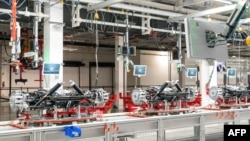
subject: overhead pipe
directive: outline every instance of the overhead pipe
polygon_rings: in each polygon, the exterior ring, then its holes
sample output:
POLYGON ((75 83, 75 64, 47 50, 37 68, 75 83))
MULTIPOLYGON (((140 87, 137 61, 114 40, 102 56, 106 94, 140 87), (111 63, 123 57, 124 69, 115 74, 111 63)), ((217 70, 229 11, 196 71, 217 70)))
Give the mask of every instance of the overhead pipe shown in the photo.
MULTIPOLYGON (((87 19, 83 19, 79 18, 80 19, 75 19, 75 21, 80 22, 90 23, 95 24, 103 24, 111 26, 124 27, 126 27, 126 24, 121 24, 109 22, 97 21, 87 19)), ((173 31, 172 30, 168 30, 156 28, 149 28, 153 30, 153 31, 160 32, 169 33, 173 33, 173 31)), ((134 25, 130 25, 129 27, 133 29, 140 29, 138 30, 145 29, 150 29, 147 27, 138 26, 134 25)), ((177 31, 174 33, 179 34, 184 34, 182 35, 186 34, 183 32, 177 31)))
MULTIPOLYGON (((164 16, 181 16, 182 14, 171 12, 163 10, 153 9, 149 9, 145 7, 141 7, 132 5, 123 4, 121 3, 117 3, 119 4, 115 4, 108 6, 111 7, 112 7, 120 9, 124 9, 128 10, 141 12, 143 13, 148 12, 146 13, 152 14, 164 16)), ((98 3, 103 2, 102 0, 92 0, 91 3, 98 3)), ((79 2, 86 3, 90 3, 90 1, 88 0, 79 0, 79 2)), ((98 10, 97 8, 96 10, 98 10)))
MULTIPOLYGON (((12 56, 11 60, 12 62, 16 62, 16 61, 18 62, 19 54, 21 53, 21 49, 20 45, 21 41, 20 42, 21 34, 21 28, 19 23, 17 22, 16 22, 13 28, 15 28, 14 35, 15 39, 14 41, 12 37, 11 40, 12 47, 11 52, 12 56)), ((16 65, 17 72, 18 72, 19 66, 20 65, 16 65)), ((12 34, 13 37, 13 29, 11 34, 12 34)), ((18 64, 20 63, 16 63, 18 64)), ((13 22, 12 23, 13 25, 13 22)))
MULTIPOLYGON (((134 13, 130 12, 132 13, 126 13, 130 16, 145 18, 155 19, 156 20, 166 21, 169 19, 167 17, 163 18, 165 17, 159 17, 148 15, 142 14, 134 13)), ((108 13, 112 13, 121 14, 121 11, 116 10, 112 9, 113 10, 109 10, 102 8, 104 9, 98 9, 98 11, 107 12, 108 13)), ((87 9, 88 7, 89 6, 79 5, 78 4, 78 8, 80 8, 87 9)))
MULTIPOLYGON (((34 57, 32 65, 33 68, 37 68, 38 66, 38 56, 39 58, 38 54, 39 50, 38 37, 38 27, 39 17, 35 17, 34 20, 33 30, 34 40, 33 44, 34 48, 34 57)), ((39 11, 40 4, 39 3, 35 1, 34 4, 34 10, 37 14, 39 11)))
MULTIPOLYGON (((167 18, 159 17, 148 15, 142 14, 132 13, 128 13, 129 16, 139 17, 144 18, 148 18, 157 20, 166 21, 169 19, 167 18)), ((101 11, 111 13, 121 14, 121 11, 115 10, 106 11, 108 10, 106 9, 100 9, 97 11, 101 11)), ((86 6, 81 6, 84 7, 86 6)))
POLYGON ((129 51, 129 26, 128 28, 129 21, 127 11, 126 16, 126 20, 125 18, 126 24, 126 29, 125 34, 124 47, 128 49, 126 49, 127 51, 126 55, 122 56, 125 58, 125 63, 123 63, 123 70, 124 68, 123 73, 123 79, 124 83, 123 81, 124 86, 123 91, 124 96, 126 96, 127 92, 127 70, 129 63, 129 59, 128 57, 129 53, 128 55, 129 51))
MULTIPOLYGON (((174 17, 170 19, 171 22, 184 20, 186 18, 192 18, 205 16, 209 15, 211 16, 209 17, 213 17, 210 15, 214 14, 220 13, 228 11, 232 11, 234 8, 235 10, 236 4, 234 4, 232 5, 220 7, 209 9, 202 11, 198 12, 194 12, 189 14, 177 17, 174 17)), ((224 16, 222 17, 219 18, 225 20, 226 20, 229 18, 224 16)), ((215 18, 214 15, 213 18, 215 18)))
MULTIPOLYGON (((177 9, 176 6, 172 6, 164 4, 154 2, 150 1, 134 0, 126 0, 126 2, 129 1, 131 3, 137 4, 149 7, 156 8, 164 10, 166 10, 177 11, 174 9, 177 9)), ((185 8, 180 8, 178 12, 184 13, 186 14, 187 12, 189 16, 189 14, 200 12, 198 13, 203 13, 203 11, 198 11, 185 8)), ((213 15, 213 18, 226 20, 227 18, 226 16, 218 15, 213 15)), ((217 11, 219 12, 217 13, 224 12, 222 7, 220 7, 218 8, 222 10, 221 11, 217 11)), ((213 14, 215 10, 211 9, 211 14, 213 14)), ((234 7, 236 6, 235 4, 234 7)), ((229 9, 232 10, 234 9, 229 9)))
MULTIPOLYGON (((28 17, 32 16, 37 17, 49 17, 49 15, 47 14, 43 14, 42 12, 36 13, 28 11, 18 11, 17 14, 19 15, 23 15, 28 17)), ((0 8, 0 12, 7 13, 12 13, 12 11, 8 9, 6 9, 0 8)))
MULTIPOLYGON (((186 13, 192 13, 203 12, 201 11, 184 8, 178 9, 178 11, 175 9, 177 9, 176 6, 166 5, 168 4, 162 4, 154 2, 138 0, 124 0, 122 1, 140 5, 156 8, 158 9, 149 9, 145 7, 130 5, 125 4, 121 3, 117 3, 109 6, 110 7, 118 8, 119 9, 125 9, 133 11, 143 12, 147 11, 147 13, 151 14, 158 15, 166 17, 177 17, 186 15, 186 13), (170 12, 171 11, 173 12, 170 12), (182 13, 184 14, 181 14, 182 13)), ((225 21, 226 21, 228 17, 227 16, 217 15, 212 15, 213 18, 218 19, 225 21)), ((104 2, 103 0, 92 0, 91 3, 97 3, 104 2)), ((89 0, 79 0, 80 2, 85 3, 90 3, 89 0)), ((205 18, 198 18, 204 20, 204 19, 208 20, 205 18)), ((96 10, 98 10, 97 8, 96 10)))
MULTIPOLYGON (((157 3, 153 5, 153 4, 151 5, 156 7, 154 8, 159 8, 157 9, 148 9, 148 8, 139 6, 123 4, 121 3, 118 3, 108 6, 111 7, 119 9, 125 9, 133 11, 145 13, 145 11, 150 14, 158 15, 161 17, 154 16, 150 17, 150 18, 158 20, 162 20, 166 19, 166 21, 168 21, 167 19, 170 19, 174 17, 179 17, 187 15, 186 13, 190 13, 191 14, 202 12, 202 11, 195 10, 184 8, 179 9, 177 12, 176 7, 177 6, 166 5, 157 3), (157 10, 159 9, 164 9, 165 10, 157 10)), ((213 22, 220 23, 225 23, 228 18, 229 17, 225 16, 219 15, 214 13, 214 14, 209 17, 215 18, 213 20, 213 22)), ((195 16, 194 19, 201 21, 207 22, 207 18, 199 17, 195 16)), ((91 3, 97 3, 104 2, 103 0, 92 0, 91 3)), ((80 3, 90 3, 89 0, 79 0, 80 3)), ((87 6, 79 5, 77 6, 85 9, 89 8, 87 6)), ((135 14, 132 16, 145 17, 145 15, 135 14)), ((153 31, 157 31, 158 32, 167 32, 165 31, 161 29, 156 29, 156 30, 153 31)), ((110 10, 111 13, 118 13, 118 12, 114 10, 110 10)), ((99 8, 101 9, 97 9, 97 10, 109 12, 109 11, 99 8)), ((243 26, 242 24, 242 26, 244 29, 248 27, 247 26, 243 26)), ((168 32, 166 33, 171 33, 173 31, 166 31, 168 32)), ((114 26, 114 22, 112 25, 112 23, 109 25, 114 26)), ((138 28, 141 29, 146 28, 144 27, 138 28)), ((145 6, 145 3, 144 2, 140 4, 144 4, 144 6, 145 6)), ((221 8, 226 9, 228 8, 221 7, 221 8)), ((88 22, 88 20, 84 21, 82 22, 88 22)), ((139 29, 136 27, 134 27, 134 29, 139 29)), ((148 7, 152 7, 151 6, 150 4, 148 7)), ((219 12, 222 12, 220 9, 219 12)), ((126 27, 124 26, 119 26, 122 27, 126 27)), ((103 21, 102 23, 99 24, 103 24, 103 21)), ((229 7, 231 6, 230 4, 229 7)), ((73 19, 75 18, 74 16, 73 19)), ((78 18, 80 17, 75 17, 78 18)), ((105 24, 107 23, 106 21, 105 24)))
POLYGON ((16 0, 12 0, 11 13, 12 14, 11 17, 12 15, 11 20, 11 41, 14 42, 16 41, 16 0))

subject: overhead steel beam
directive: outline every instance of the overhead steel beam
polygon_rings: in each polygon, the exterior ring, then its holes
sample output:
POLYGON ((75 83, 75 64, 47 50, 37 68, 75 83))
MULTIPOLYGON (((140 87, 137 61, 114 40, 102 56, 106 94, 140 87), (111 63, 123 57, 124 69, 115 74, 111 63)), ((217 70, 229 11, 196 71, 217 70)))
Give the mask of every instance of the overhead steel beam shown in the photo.
POLYGON ((122 2, 125 0, 108 0, 106 1, 97 3, 93 5, 88 7, 87 10, 88 11, 97 10, 101 8, 106 8, 104 7, 111 6, 113 4, 122 2))
POLYGON ((215 1, 227 4, 231 4, 233 3, 229 0, 213 0, 215 1))
MULTIPOLYGON (((142 15, 144 14, 129 13, 128 14, 129 16, 133 16, 138 17, 148 18, 157 20, 166 21, 168 20, 168 18, 164 18, 155 16, 145 15, 146 14, 142 15)), ((105 9, 99 9, 99 11, 107 12, 112 13, 121 14, 121 11, 116 10, 108 11, 105 9)))
MULTIPOLYGON (((82 22, 96 24, 103 24, 116 27, 124 27, 124 28, 128 25, 124 24, 116 23, 109 22, 97 21, 86 19, 74 19, 78 22, 82 22)), ((129 28, 137 29, 141 30, 142 29, 149 29, 153 31, 168 33, 172 33, 174 32, 172 30, 168 30, 156 28, 150 28, 139 26, 133 25, 129 25, 129 28)), ((176 31, 174 31, 176 34, 185 34, 184 32, 176 31)))
MULTIPOLYGON (((149 8, 155 8, 160 9, 166 11, 172 11, 176 13, 183 14, 188 14, 200 12, 198 11, 189 9, 181 7, 177 8, 176 6, 169 5, 156 2, 139 0, 126 0, 126 2, 127 2, 138 5, 147 6, 149 8)), ((227 20, 228 17, 220 15, 213 15, 213 18, 225 20, 227 20)), ((207 1, 209 0, 205 0, 207 1)), ((171 17, 173 17, 172 15, 171 17)))
MULTIPOLYGON (((197 4, 201 3, 210 2, 211 0, 208 0, 196 1, 191 0, 187 2, 183 2, 182 5, 183 6, 188 6, 197 4)), ((213 1, 220 2, 226 4, 233 4, 231 1, 227 0, 212 0, 213 1)))
MULTIPOLYGON (((175 6, 154 2, 147 0, 127 0, 123 2, 127 2, 139 5, 146 6, 148 7, 144 7, 138 6, 125 4, 121 3, 117 3, 112 5, 110 5, 110 7, 134 11, 145 13, 146 12, 150 14, 159 15, 165 17, 176 17, 183 16, 183 14, 200 12, 200 11, 189 9, 184 8, 178 9, 175 6), (169 12, 172 11, 174 12, 169 12)), ((226 16, 218 15, 218 14, 216 15, 212 15, 211 18, 213 18, 225 21, 229 18, 226 16)), ((100 3, 104 2, 104 0, 92 0, 91 3, 100 3)), ((78 0, 82 3, 90 3, 90 1, 88 0, 78 0)))
POLYGON ((247 19, 241 19, 239 22, 239 24, 245 24, 250 23, 250 18, 245 18, 247 19))
MULTIPOLYGON (((140 17, 147 18, 158 20, 165 21, 166 21, 169 19, 167 18, 154 16, 142 14, 132 13, 126 13, 130 16, 140 17)), ((115 10, 111 9, 113 10, 108 11, 107 9, 102 8, 97 11, 100 11, 110 13, 121 14, 121 11, 115 10)), ((82 8, 87 9, 88 6, 84 6, 80 5, 78 7, 82 8)))
MULTIPOLYGON (((150 14, 159 15, 166 17, 171 17, 179 16, 183 15, 178 13, 172 12, 171 12, 164 10, 155 9, 149 8, 138 6, 130 5, 121 3, 117 3, 117 4, 110 5, 110 7, 121 9, 135 11, 145 13, 145 12, 150 14)), ((102 0, 91 0, 91 2, 88 0, 79 0, 80 2, 85 3, 99 3, 104 1, 102 0)))
MULTIPOLYGON (((155 2, 142 0, 127 0, 125 1, 131 3, 145 6, 153 8, 155 8, 163 10, 169 10, 171 11, 176 8, 176 7, 168 5, 155 2)), ((192 9, 181 8, 180 11, 176 11, 180 13, 185 13, 186 15, 186 13, 190 14, 193 13, 197 13, 201 11, 190 10, 192 9)), ((214 18, 220 19, 227 20, 228 17, 220 15, 213 15, 213 19, 214 18)), ((210 0, 206 0, 202 2, 208 1, 210 0)), ((221 13, 221 12, 218 11, 218 13, 221 13)), ((213 13, 216 14, 217 14, 217 13, 213 13)))
MULTIPOLYGON (((207 18, 199 17, 195 17, 196 16, 201 16, 195 14, 199 14, 200 11, 183 8, 177 11, 175 6, 161 4, 159 3, 151 4, 153 3, 147 3, 151 0, 135 0, 134 3, 137 3, 145 6, 150 7, 154 6, 154 9, 150 8, 143 7, 139 6, 131 5, 119 3, 111 5, 110 7, 118 9, 130 10, 132 11, 145 13, 146 12, 150 14, 157 15, 161 16, 159 18, 163 19, 175 17, 181 17, 181 16, 185 17, 186 15, 180 13, 192 13, 194 14, 195 19, 202 21, 207 21, 207 18), (173 12, 168 12, 170 11, 175 11, 173 12), (164 10, 159 10, 159 9, 163 9, 164 10)), ((226 6, 218 8, 217 8, 207 11, 204 12, 206 13, 201 12, 200 14, 204 15, 209 14, 214 14, 209 17, 214 18, 213 21, 214 22, 222 23, 226 21, 228 18, 227 16, 223 16, 216 13, 217 12, 228 11, 232 10, 233 5, 228 5, 230 6, 226 6), (211 11, 210 13, 208 12, 211 11), (220 20, 215 20, 218 19, 220 20)), ((104 2, 104 0, 91 0, 91 2, 88 0, 79 0, 79 2, 84 3, 97 3, 104 2)), ((234 0, 230 0, 228 1, 235 2, 234 0)), ((133 0, 127 0, 131 2, 133 0)), ((113 12, 116 13, 117 13, 117 11, 113 12)), ((103 11, 104 9, 100 10, 103 11)), ((113 10, 109 11, 112 12, 112 11, 113 10)), ((191 14, 190 14, 191 16, 193 15, 191 14)), ((156 17, 158 16, 153 16, 156 17)), ((156 19, 158 18, 153 18, 156 19)))
POLYGON ((182 16, 170 18, 172 19, 168 20, 172 22, 177 21, 181 21, 185 19, 186 18, 200 17, 208 15, 220 13, 233 10, 234 8, 235 10, 236 4, 232 4, 234 5, 231 5, 220 7, 215 8, 202 11, 195 13, 182 16))

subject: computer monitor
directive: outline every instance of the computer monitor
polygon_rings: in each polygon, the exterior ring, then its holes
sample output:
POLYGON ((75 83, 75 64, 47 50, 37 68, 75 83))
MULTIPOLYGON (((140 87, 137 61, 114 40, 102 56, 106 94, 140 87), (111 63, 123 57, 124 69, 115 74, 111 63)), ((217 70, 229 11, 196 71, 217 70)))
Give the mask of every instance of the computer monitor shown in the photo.
POLYGON ((59 74, 60 70, 60 68, 61 64, 57 63, 43 63, 43 67, 42 74, 45 75, 59 74))
POLYGON ((198 72, 197 68, 187 68, 186 75, 188 78, 196 78, 197 76, 197 72, 198 72))
POLYGON ((135 56, 136 56, 136 47, 134 46, 129 46, 131 47, 126 48, 128 47, 122 47, 122 55, 135 56))
POLYGON ((224 27, 223 24, 215 23, 204 22, 189 18, 184 19, 185 27, 185 36, 186 40, 187 58, 198 59, 214 59, 218 61, 225 61, 228 59, 228 55, 227 40, 222 37, 216 37, 216 33, 220 33, 222 32, 224 27))
POLYGON ((235 78, 236 76, 236 68, 228 68, 227 71, 227 77, 233 78, 231 77, 235 78))
POLYGON ((185 18, 184 20, 185 28, 185 34, 186 42, 187 56, 188 58, 201 59, 209 59, 222 60, 224 61, 228 59, 228 57, 227 40, 231 38, 234 33, 237 26, 240 20, 244 14, 247 8, 247 0, 240 0, 233 11, 225 24, 215 23, 204 22, 189 18, 185 18))
POLYGON ((147 66, 145 65, 134 65, 133 74, 135 76, 141 77, 142 76, 146 76, 147 66))

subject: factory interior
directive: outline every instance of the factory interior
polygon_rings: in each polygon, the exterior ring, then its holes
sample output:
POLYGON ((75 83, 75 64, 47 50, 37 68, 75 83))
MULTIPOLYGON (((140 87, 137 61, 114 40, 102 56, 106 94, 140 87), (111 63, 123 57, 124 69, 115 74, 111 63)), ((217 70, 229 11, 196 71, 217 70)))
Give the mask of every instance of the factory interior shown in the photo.
POLYGON ((225 125, 250 125, 250 1, 246 0, 0 0, 0 63, 0 140, 21 141, 144 141, 220 141, 225 140, 225 125))

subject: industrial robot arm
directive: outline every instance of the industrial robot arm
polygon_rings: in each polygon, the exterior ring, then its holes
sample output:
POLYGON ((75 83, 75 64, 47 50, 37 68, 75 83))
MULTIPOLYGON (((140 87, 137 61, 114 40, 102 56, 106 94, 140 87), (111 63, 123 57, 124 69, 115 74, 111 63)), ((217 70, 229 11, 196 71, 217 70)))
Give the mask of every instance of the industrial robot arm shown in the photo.
POLYGON ((231 14, 225 25, 224 30, 221 34, 221 36, 226 37, 224 38, 229 39, 231 37, 235 30, 237 26, 239 21, 242 17, 247 7, 247 3, 246 5, 247 0, 240 0, 236 6, 236 7, 232 13, 231 14))
POLYGON ((239 0, 239 1, 234 10, 231 14, 226 23, 222 32, 220 33, 215 33, 214 31, 210 30, 206 30, 205 34, 206 38, 207 46, 210 48, 214 48, 218 42, 222 42, 227 40, 231 38, 235 31, 240 19, 241 19, 245 12, 247 7, 247 3, 246 5, 247 0, 239 0))

